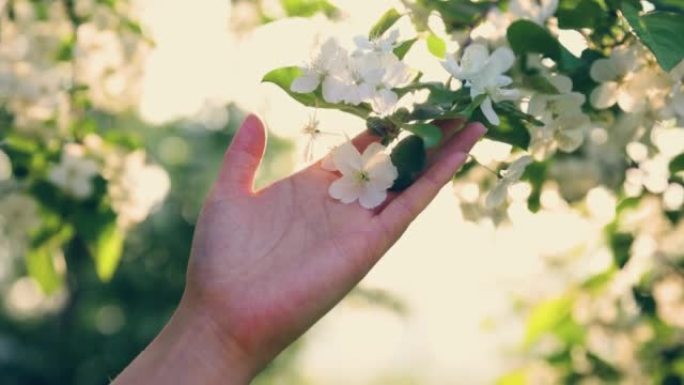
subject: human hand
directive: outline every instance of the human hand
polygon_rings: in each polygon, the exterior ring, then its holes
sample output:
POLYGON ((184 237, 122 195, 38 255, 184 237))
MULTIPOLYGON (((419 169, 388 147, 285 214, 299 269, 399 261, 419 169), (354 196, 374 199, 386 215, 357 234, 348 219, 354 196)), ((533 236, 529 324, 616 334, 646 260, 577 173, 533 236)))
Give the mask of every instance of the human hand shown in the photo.
MULTIPOLYGON (((438 150, 429 154, 428 167, 423 175, 403 192, 390 195, 385 203, 376 210, 363 209, 358 203, 344 204, 329 197, 328 188, 338 175, 323 169, 319 162, 260 191, 252 191, 254 177, 264 152, 266 139, 263 124, 254 116, 249 116, 241 126, 227 152, 217 180, 206 201, 198 222, 188 269, 186 290, 179 309, 167 328, 176 330, 170 334, 183 334, 191 326, 198 335, 207 335, 203 345, 212 344, 224 361, 230 361, 230 372, 236 383, 248 381, 262 368, 310 327, 346 295, 368 272, 385 252, 395 243, 415 217, 424 209, 464 162, 468 152, 486 130, 480 123, 473 123, 455 133, 463 124, 459 121, 441 122, 445 140, 438 150)), ((360 150, 379 138, 365 132, 354 139, 354 145, 360 150)), ((190 337, 189 342, 201 340, 190 337)))

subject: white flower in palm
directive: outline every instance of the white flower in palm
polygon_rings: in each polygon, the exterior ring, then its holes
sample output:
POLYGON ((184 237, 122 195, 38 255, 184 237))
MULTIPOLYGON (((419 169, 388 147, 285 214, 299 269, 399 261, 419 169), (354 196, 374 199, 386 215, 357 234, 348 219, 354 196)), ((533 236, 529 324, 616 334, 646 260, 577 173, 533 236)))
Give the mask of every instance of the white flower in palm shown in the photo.
POLYGON ((668 93, 669 79, 664 73, 651 64, 644 65, 643 58, 647 55, 638 47, 615 49, 608 58, 598 59, 592 65, 590 72, 592 79, 601 84, 592 91, 590 97, 591 105, 598 109, 605 109, 617 104, 624 112, 634 112, 642 110, 647 107, 650 102, 655 109, 663 106, 665 97, 668 93))
POLYGON ((323 43, 317 55, 311 59, 310 63, 300 68, 303 74, 292 81, 290 88, 293 92, 302 93, 309 93, 315 91, 323 81, 323 93, 326 94, 326 85, 324 81, 330 73, 334 73, 345 67, 348 54, 339 44, 336 39, 330 38, 323 43))
POLYGON ((370 39, 366 36, 362 35, 354 37, 354 42, 358 49, 354 53, 354 55, 369 53, 378 53, 383 54, 388 53, 392 53, 393 49, 397 46, 397 42, 399 35, 399 30, 392 30, 391 32, 384 34, 373 39, 370 39))
POLYGON ((533 162, 533 157, 526 155, 519 158, 510 164, 507 170, 501 172, 501 176, 500 178, 487 196, 485 202, 486 207, 492 209, 501 205, 504 201, 507 195, 509 187, 520 180, 527 166, 533 162))
POLYGON ((536 160, 542 160, 553 154, 558 149, 565 152, 573 152, 583 143, 585 133, 590 123, 589 117, 582 112, 581 107, 585 100, 584 94, 572 91, 572 80, 564 75, 553 75, 548 78, 549 83, 557 89, 558 94, 550 94, 538 93, 533 95, 529 103, 528 112, 544 123, 544 127, 534 126, 530 127, 531 140, 530 145, 530 150, 536 160))
POLYGON ((53 166, 48 173, 48 180, 59 188, 68 195, 78 199, 85 199, 92 195, 94 189, 92 178, 98 174, 98 165, 96 161, 86 156, 84 147, 78 144, 71 143, 64 146, 59 164, 53 166))
POLYGON ((357 150, 351 142, 346 142, 332 151, 330 161, 326 163, 327 170, 332 166, 343 175, 329 186, 330 197, 337 199, 346 204, 351 203, 357 200, 362 207, 369 209, 379 206, 387 198, 387 191, 393 184, 398 175, 398 171, 391 161, 390 157, 385 151, 385 147, 378 143, 374 143, 368 146, 362 154, 357 150))
POLYGON ((480 95, 487 95, 480 106, 484 115, 491 124, 498 125, 500 121, 493 107, 493 103, 509 100, 516 100, 519 96, 518 90, 503 88, 512 84, 512 79, 504 74, 512 67, 515 61, 515 56, 509 47, 499 47, 490 55, 487 47, 481 44, 470 44, 464 51, 460 64, 451 54, 443 64, 444 68, 455 78, 466 82, 465 86, 470 88, 471 98, 475 99, 480 95))

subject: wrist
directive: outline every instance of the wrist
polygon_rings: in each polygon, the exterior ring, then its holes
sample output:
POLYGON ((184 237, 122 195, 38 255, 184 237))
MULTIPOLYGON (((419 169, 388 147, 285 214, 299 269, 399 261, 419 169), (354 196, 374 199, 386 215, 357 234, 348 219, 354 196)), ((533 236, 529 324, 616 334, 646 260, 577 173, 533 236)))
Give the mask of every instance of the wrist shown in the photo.
POLYGON ((157 384, 182 383, 248 385, 256 373, 256 368, 250 364, 250 359, 230 337, 216 325, 215 321, 201 310, 195 307, 184 298, 178 308, 162 331, 155 339, 117 379, 114 384, 157 384))

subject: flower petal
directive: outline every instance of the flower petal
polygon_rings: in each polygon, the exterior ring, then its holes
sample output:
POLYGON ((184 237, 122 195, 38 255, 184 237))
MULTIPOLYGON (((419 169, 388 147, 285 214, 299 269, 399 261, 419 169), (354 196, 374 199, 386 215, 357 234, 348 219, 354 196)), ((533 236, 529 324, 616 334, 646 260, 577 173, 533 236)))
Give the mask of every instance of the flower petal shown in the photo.
POLYGON ((380 190, 373 188, 367 184, 362 190, 359 196, 359 204, 363 207, 367 209, 372 209, 380 205, 386 199, 387 195, 387 191, 384 189, 380 189, 380 190))
POLYGON ((465 48, 463 55, 461 59, 461 66, 465 75, 479 72, 486 63, 486 62, 489 57, 489 50, 485 45, 474 43, 465 48))
POLYGON ((489 59, 487 64, 492 67, 497 74, 502 74, 508 71, 512 67, 515 62, 515 56, 512 50, 507 47, 503 46, 498 48, 494 51, 489 59))
POLYGON ((379 154, 375 163, 370 166, 367 170, 370 179, 368 184, 377 189, 385 190, 391 187, 398 176, 398 170, 392 163, 388 154, 379 154))
POLYGON ((507 195, 508 190, 509 182, 502 178, 492 189, 488 194, 485 201, 485 206, 489 209, 493 209, 500 206, 504 201, 507 195))
POLYGON ((482 112, 489 122, 494 125, 499 125, 500 121, 493 107, 491 97, 486 97, 480 106, 482 112))
POLYGON ((299 93, 308 93, 312 92, 317 88, 320 83, 320 75, 316 72, 309 69, 304 69, 302 75, 295 79, 292 83, 290 87, 291 91, 299 93))
POLYGON ((343 176, 332 183, 329 188, 329 194, 332 198, 337 199, 346 204, 353 202, 361 195, 363 186, 352 176, 343 176))
POLYGON ((608 59, 599 59, 594 61, 591 67, 590 71, 590 75, 593 80, 597 82, 605 82, 612 81, 616 80, 619 75, 617 69, 612 60, 608 59))
POLYGON ((377 142, 372 142, 374 143, 369 144, 366 148, 361 156, 362 162, 364 166, 370 164, 373 158, 377 155, 385 150, 385 148, 382 144, 377 142))
POLYGON ((362 169, 363 165, 361 155, 351 142, 351 141, 341 144, 337 149, 332 152, 333 161, 337 169, 344 175, 353 175, 357 172, 362 169))
POLYGON ((549 76, 548 80, 561 94, 570 93, 573 85, 572 80, 568 77, 563 75, 556 74, 549 76))
POLYGON ((338 103, 345 99, 348 92, 349 86, 336 76, 328 76, 323 80, 322 91, 323 97, 326 102, 333 103, 338 103))
POLYGON ((598 109, 605 109, 610 107, 614 105, 617 101, 618 83, 614 82, 607 82, 600 85, 593 90, 590 96, 591 105, 598 109))

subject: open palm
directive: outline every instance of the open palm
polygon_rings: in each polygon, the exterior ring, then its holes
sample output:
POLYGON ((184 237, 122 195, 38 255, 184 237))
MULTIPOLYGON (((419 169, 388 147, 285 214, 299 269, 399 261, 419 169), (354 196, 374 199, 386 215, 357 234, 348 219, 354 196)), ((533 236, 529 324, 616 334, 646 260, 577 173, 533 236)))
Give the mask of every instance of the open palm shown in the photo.
MULTIPOLYGON (((244 122, 227 152, 219 177, 206 202, 197 227, 189 269, 186 296, 213 320, 246 355, 253 358, 257 367, 264 365, 311 326, 347 294, 396 241, 415 217, 422 211, 465 160, 470 149, 485 132, 483 125, 473 123, 449 138, 430 158, 430 167, 413 185, 402 193, 391 196, 383 207, 374 211, 362 208, 358 203, 344 204, 329 197, 328 188, 339 175, 325 170, 317 163, 260 191, 252 192, 253 179, 264 152, 265 134, 262 123, 253 115, 244 122)), ((362 134, 353 141, 361 151, 376 138, 368 134, 362 134)), ((441 125, 447 131, 456 127, 456 122, 441 125)))

